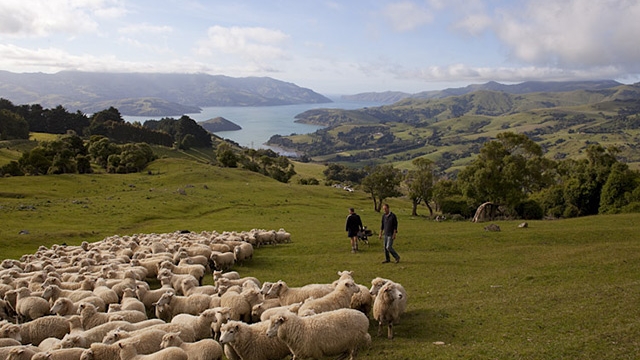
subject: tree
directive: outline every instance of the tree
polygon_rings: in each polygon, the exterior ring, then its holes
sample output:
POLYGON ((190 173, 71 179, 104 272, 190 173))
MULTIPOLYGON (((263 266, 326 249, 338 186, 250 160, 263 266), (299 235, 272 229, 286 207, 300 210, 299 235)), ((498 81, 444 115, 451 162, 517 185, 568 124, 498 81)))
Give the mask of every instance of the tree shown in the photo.
POLYGON ((638 186, 638 182, 640 178, 639 174, 629 169, 628 165, 623 163, 617 162, 612 165, 608 178, 602 188, 600 200, 600 213, 614 213, 630 203, 631 197, 633 192, 638 186))
POLYGON ((368 169, 369 174, 363 179, 361 184, 364 191, 370 195, 374 203, 374 209, 376 212, 380 212, 384 199, 391 197, 396 197, 402 195, 399 189, 403 176, 399 169, 394 168, 392 164, 388 164, 386 165, 379 165, 368 169))
POLYGON ((459 179, 464 194, 475 201, 476 205, 488 201, 498 204, 505 205, 512 210, 533 192, 548 186, 552 179, 551 175, 554 162, 542 159, 542 150, 540 146, 523 134, 507 133, 499 133, 496 140, 488 142, 482 147, 478 156, 472 163, 460 172, 459 179))
POLYGON ((221 142, 217 147, 216 152, 216 157, 219 163, 224 167, 229 167, 233 168, 237 167, 238 159, 232 148, 229 144, 225 142, 221 142))
POLYGON ((412 162, 416 169, 408 171, 408 172, 405 178, 405 183, 408 189, 408 196, 412 201, 412 216, 417 216, 417 207, 423 200, 429 211, 431 216, 433 216, 433 210, 429 204, 429 202, 433 196, 434 176, 433 172, 434 168, 434 164, 431 160, 424 158, 415 158, 412 162))
POLYGON ((29 126, 27 122, 23 117, 16 113, 3 108, 0 112, 0 140, 19 139, 29 139, 29 126))

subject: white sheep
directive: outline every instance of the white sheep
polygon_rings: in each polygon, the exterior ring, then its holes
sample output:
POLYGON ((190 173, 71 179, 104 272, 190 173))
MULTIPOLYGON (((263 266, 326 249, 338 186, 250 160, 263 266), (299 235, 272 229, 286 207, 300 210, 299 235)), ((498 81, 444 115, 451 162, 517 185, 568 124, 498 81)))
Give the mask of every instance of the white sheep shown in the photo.
POLYGON ((110 331, 103 339, 102 343, 107 344, 115 344, 122 341, 135 341, 139 343, 137 350, 139 354, 150 354, 158 351, 162 349, 161 345, 163 337, 167 332, 163 330, 154 328, 147 328, 133 331, 129 331, 118 329, 110 331))
POLYGON ((141 312, 146 314, 146 307, 144 303, 138 299, 137 295, 136 290, 128 288, 123 291, 123 296, 120 302, 121 308, 120 306, 121 311, 133 310, 141 312))
POLYGON ((122 320, 134 323, 147 320, 146 314, 135 310, 122 311, 115 313, 106 313, 98 312, 97 308, 93 304, 82 302, 79 305, 79 309, 82 321, 82 325, 85 330, 88 330, 99 325, 116 320, 122 320))
MULTIPOLYGON (((54 337, 50 337, 41 341, 37 346, 39 350, 43 352, 54 349, 58 349, 62 348, 61 343, 62 340, 54 337)), ((68 334, 64 336, 68 336, 68 334)))
POLYGON ((10 360, 30 360, 34 355, 38 353, 37 348, 32 346, 26 346, 21 346, 11 347, 0 349, 0 355, 3 359, 10 360))
POLYGON ((234 271, 225 272, 218 270, 214 270, 212 274, 213 279, 214 283, 219 279, 221 278, 234 279, 240 279, 240 276, 238 272, 234 271))
POLYGON ((297 313, 301 316, 306 316, 339 309, 342 308, 350 308, 351 300, 353 295, 360 291, 360 289, 352 279, 346 279, 339 282, 334 291, 320 298, 308 299, 300 306, 297 313))
POLYGON ((200 284, 205 274, 206 270, 205 266, 199 264, 187 265, 182 265, 180 266, 176 265, 170 261, 164 261, 159 264, 158 273, 163 269, 168 269, 174 274, 187 274, 192 276, 198 280, 200 284))
POLYGON ((211 337, 211 326, 212 322, 216 320, 217 307, 212 309, 208 309, 204 311, 198 315, 184 314, 179 314, 172 318, 171 323, 178 324, 182 324, 183 326, 192 328, 195 334, 196 340, 200 340, 206 338, 211 337))
POLYGON ((259 321, 260 317, 265 310, 281 306, 279 299, 275 298, 273 299, 266 299, 254 305, 252 308, 251 314, 252 318, 252 322, 256 322, 259 321))
POLYGON ((138 355, 136 348, 138 344, 135 342, 119 342, 118 344, 120 348, 120 360, 188 360, 188 356, 186 352, 180 348, 176 347, 170 347, 166 348, 154 353, 146 355, 138 355))
POLYGON ((85 298, 93 296, 95 294, 91 291, 85 290, 68 290, 62 289, 56 285, 50 285, 44 288, 42 295, 43 298, 48 300, 53 304, 59 297, 66 297, 70 299, 75 302, 79 302, 85 298))
POLYGON ((200 314, 200 313, 209 308, 211 301, 211 296, 203 294, 196 294, 189 296, 181 296, 168 292, 163 294, 155 304, 156 310, 156 317, 169 322, 173 316, 184 313, 194 315, 200 314))
POLYGON ((252 259, 254 251, 253 246, 250 244, 244 242, 234 247, 234 250, 235 262, 240 264, 241 265, 243 264, 245 260, 249 260, 252 259))
POLYGON ((216 295, 217 291, 216 287, 212 285, 201 285, 194 279, 184 279, 181 284, 182 291, 185 296, 188 296, 193 294, 197 294, 216 295))
POLYGON ((229 269, 234 265, 235 261, 235 256, 233 252, 228 252, 224 253, 220 252, 212 252, 209 258, 213 261, 215 269, 218 270, 225 271, 229 269))
POLYGON ((223 307, 227 307, 231 308, 231 318, 234 320, 242 320, 247 323, 251 321, 251 313, 253 306, 262 300, 260 297, 259 291, 254 289, 248 289, 240 292, 230 291, 225 292, 220 298, 221 299, 220 304, 223 307))
POLYGON ((15 309, 17 314, 23 319, 27 321, 36 319, 46 315, 50 314, 50 306, 48 301, 41 297, 37 296, 31 296, 31 291, 27 288, 22 288, 15 290, 16 293, 16 305, 15 309))
POLYGON ((230 321, 222 326, 222 333, 220 339, 220 343, 231 347, 234 353, 238 355, 242 360, 271 360, 282 359, 291 353, 286 344, 276 337, 271 338, 267 337, 268 322, 261 322, 249 325, 239 321, 230 321))
POLYGON ((277 337, 287 345, 293 355, 293 359, 306 358, 320 359, 327 356, 344 355, 349 355, 352 360, 356 357, 359 349, 371 346, 371 337, 368 332, 369 320, 362 312, 352 309, 340 309, 300 318, 295 313, 287 312, 271 316, 267 332, 268 337, 277 337))
POLYGON ((31 360, 79 360, 81 356, 85 349, 81 348, 69 348, 67 349, 54 349, 34 354, 31 358, 31 360))
POLYGON ((329 284, 311 284, 300 287, 289 287, 284 281, 280 280, 273 284, 266 297, 269 298, 279 298, 282 305, 289 305, 298 302, 303 302, 310 297, 319 298, 333 291, 333 287, 329 284))
POLYGON ((271 316, 287 311, 294 313, 298 313, 300 306, 304 303, 300 302, 289 305, 276 307, 268 309, 265 310, 260 316, 260 321, 264 321, 268 322, 271 316))
POLYGON ((220 338, 222 326, 231 320, 231 309, 227 307, 219 307, 214 308, 216 311, 215 320, 211 324, 211 332, 215 341, 220 338))
POLYGON ((0 337, 10 337, 19 341, 23 344, 31 344, 36 346, 44 339, 51 337, 62 339, 64 335, 70 332, 70 327, 69 322, 65 318, 58 316, 45 316, 20 325, 10 324, 3 325, 0 329, 0 337))
POLYGON ((60 316, 68 316, 73 315, 78 313, 79 309, 79 304, 82 302, 88 302, 94 305, 100 311, 106 311, 106 306, 103 300, 96 296, 86 298, 80 302, 74 302, 70 299, 65 297, 61 297, 56 300, 50 310, 51 314, 56 314, 60 316))
POLYGON ((221 360, 222 356, 223 350, 220 344, 214 340, 209 338, 200 340, 196 342, 189 343, 182 340, 179 333, 168 333, 163 336, 161 347, 163 348, 176 347, 180 348, 186 352, 189 360, 221 360))
POLYGON ((160 280, 162 285, 170 284, 173 288, 178 294, 184 295, 184 292, 182 288, 182 284, 185 279, 190 279, 195 280, 199 283, 201 282, 193 276, 189 274, 176 274, 172 273, 170 269, 161 269, 158 274, 157 278, 160 280))
POLYGON ((169 285, 167 285, 157 289, 151 290, 146 287, 142 286, 138 286, 136 291, 138 299, 142 301, 145 307, 148 312, 154 308, 154 303, 156 303, 164 293, 169 292, 173 293, 176 291, 169 285))
POLYGON ((373 304, 373 316, 376 321, 378 321, 378 335, 382 335, 382 328, 385 323, 388 327, 387 339, 393 339, 393 326, 398 320, 406 308, 407 297, 405 293, 398 288, 398 284, 393 282, 388 282, 380 288, 373 304))

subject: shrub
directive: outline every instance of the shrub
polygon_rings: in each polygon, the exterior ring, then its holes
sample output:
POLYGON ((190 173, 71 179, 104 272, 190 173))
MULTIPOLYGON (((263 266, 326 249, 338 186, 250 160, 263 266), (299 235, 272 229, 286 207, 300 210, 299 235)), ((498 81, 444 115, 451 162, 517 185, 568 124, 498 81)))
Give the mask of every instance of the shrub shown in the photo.
POLYGON ((534 200, 525 200, 517 205, 515 209, 518 216, 523 219, 530 220, 537 220, 543 218, 544 214, 542 207, 534 200))

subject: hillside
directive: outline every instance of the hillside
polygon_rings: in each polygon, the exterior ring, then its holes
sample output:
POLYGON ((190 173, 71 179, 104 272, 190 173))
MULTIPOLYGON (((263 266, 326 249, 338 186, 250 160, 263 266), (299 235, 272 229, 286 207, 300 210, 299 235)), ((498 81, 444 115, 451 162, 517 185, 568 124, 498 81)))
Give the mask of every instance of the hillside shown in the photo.
POLYGON ((523 133, 542 145, 550 158, 580 157, 584 148, 593 142, 619 147, 621 161, 640 164, 640 152, 635 145, 640 139, 638 124, 640 109, 640 83, 595 90, 578 90, 563 92, 538 92, 522 94, 511 94, 501 91, 479 90, 468 94, 437 99, 404 99, 393 104, 356 110, 316 109, 299 114, 296 121, 326 126, 312 134, 272 137, 268 143, 304 153, 318 161, 359 162, 394 162, 403 167, 414 157, 425 156, 435 161, 441 171, 449 172, 468 164, 484 143, 504 131, 523 133))
POLYGON ((123 73, 97 73, 66 71, 53 74, 35 73, 13 73, 0 70, 0 98, 5 98, 17 104, 38 103, 44 107, 54 107, 61 105, 73 112, 77 110, 88 113, 113 106, 119 109, 123 115, 139 115, 170 116, 198 112, 200 107, 223 106, 266 106, 308 103, 327 103, 331 100, 311 90, 289 83, 266 77, 256 77, 236 78, 219 75, 197 74, 123 73), (157 99, 150 103, 147 98, 157 99), (139 106, 141 102, 146 105, 139 106))
POLYGON ((474 84, 459 88, 449 88, 441 90, 426 91, 413 94, 401 92, 371 92, 349 95, 343 95, 342 98, 351 101, 371 101, 387 103, 393 103, 407 98, 422 99, 440 99, 451 96, 459 96, 482 90, 497 91, 509 94, 523 94, 537 92, 565 92, 579 90, 600 90, 622 85, 621 83, 611 80, 600 80, 598 81, 576 81, 554 82, 531 81, 515 84, 503 84, 493 81, 482 84, 474 84))

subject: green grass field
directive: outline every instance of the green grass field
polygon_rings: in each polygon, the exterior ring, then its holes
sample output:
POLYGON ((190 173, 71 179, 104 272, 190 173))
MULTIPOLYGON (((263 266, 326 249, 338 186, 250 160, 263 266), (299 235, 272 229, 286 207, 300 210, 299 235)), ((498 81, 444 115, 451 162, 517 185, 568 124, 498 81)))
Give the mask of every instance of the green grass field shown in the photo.
MULTIPOLYGON (((348 192, 331 187, 284 184, 241 169, 223 169, 183 159, 165 158, 152 163, 148 172, 124 175, 103 174, 0 178, 0 258, 18 258, 23 254, 32 253, 41 245, 97 241, 114 234, 161 233, 187 229, 192 231, 215 230, 285 229, 292 233, 293 243, 257 249, 253 260, 235 268, 244 276, 254 276, 263 281, 283 280, 294 286, 335 280, 339 270, 352 270, 357 282, 367 286, 374 277, 381 276, 402 283, 409 293, 409 309, 395 329, 396 338, 390 341, 376 336, 376 326, 372 323, 373 347, 359 356, 363 359, 633 359, 640 353, 640 214, 592 217, 550 221, 531 221, 528 228, 518 228, 519 221, 499 221, 502 232, 485 232, 482 224, 463 222, 435 222, 426 217, 411 217, 411 203, 404 199, 387 199, 399 219, 399 232, 395 247, 403 259, 400 264, 383 264, 382 246, 376 235, 358 254, 351 254, 343 223, 350 207, 354 206, 366 225, 378 233, 380 214, 373 211, 373 202, 362 192, 348 192)), ((304 176, 318 175, 322 171, 309 164, 304 166, 304 176)), ((421 215, 428 214, 427 208, 418 208, 421 215)))

